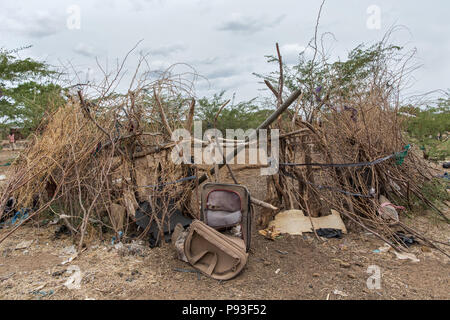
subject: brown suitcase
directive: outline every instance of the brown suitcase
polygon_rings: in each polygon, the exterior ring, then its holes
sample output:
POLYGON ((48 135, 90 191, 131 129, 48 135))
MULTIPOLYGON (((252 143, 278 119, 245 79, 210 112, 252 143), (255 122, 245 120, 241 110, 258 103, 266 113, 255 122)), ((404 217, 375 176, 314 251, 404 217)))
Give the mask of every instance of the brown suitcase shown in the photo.
POLYGON ((210 226, 218 230, 223 231, 239 225, 242 235, 241 236, 245 243, 246 253, 250 249, 251 237, 252 210, 249 191, 245 186, 233 184, 206 183, 203 187, 201 194, 201 220, 210 226))
POLYGON ((191 225, 184 244, 184 253, 189 263, 194 267, 203 273, 217 280, 230 280, 239 274, 246 265, 248 258, 243 240, 239 238, 225 235, 210 227, 196 219, 191 225))
POLYGON ((201 221, 197 220, 193 222, 189 228, 184 245, 184 253, 189 263, 197 269, 216 280, 228 280, 233 278, 241 272, 247 263, 251 236, 252 207, 250 201, 250 195, 246 187, 240 185, 209 183, 204 185, 201 194, 201 221), (234 228, 235 235, 225 234, 234 228), (239 236, 235 236, 237 229, 239 236))

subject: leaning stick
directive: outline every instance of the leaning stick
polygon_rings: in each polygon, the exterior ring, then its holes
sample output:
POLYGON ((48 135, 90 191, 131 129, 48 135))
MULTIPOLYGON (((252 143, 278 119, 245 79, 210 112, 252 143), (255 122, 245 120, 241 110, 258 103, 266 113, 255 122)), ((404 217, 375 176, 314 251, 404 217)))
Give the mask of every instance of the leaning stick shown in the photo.
POLYGON ((185 129, 189 131, 190 133, 193 122, 195 107, 195 103, 196 103, 195 99, 193 99, 190 105, 190 107, 187 121, 185 129))
POLYGON ((154 94, 155 100, 157 105, 164 125, 170 137, 171 135, 172 137, 172 130, 170 126, 160 100, 158 95, 157 94, 155 88, 154 90, 154 94))

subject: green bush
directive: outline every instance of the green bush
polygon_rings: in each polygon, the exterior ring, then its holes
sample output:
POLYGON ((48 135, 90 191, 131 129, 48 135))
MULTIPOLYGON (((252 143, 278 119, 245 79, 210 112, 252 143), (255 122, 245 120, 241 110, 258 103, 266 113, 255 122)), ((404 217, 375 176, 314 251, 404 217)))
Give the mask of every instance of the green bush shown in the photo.
POLYGON ((8 51, 0 48, 0 129, 7 130, 12 126, 23 127, 22 133, 26 135, 35 129, 39 124, 46 113, 50 112, 56 107, 64 102, 62 95, 62 88, 53 82, 57 73, 52 70, 50 66, 42 62, 35 61, 30 58, 21 59, 17 54, 18 50, 8 51))
MULTIPOLYGON (((254 99, 249 101, 239 102, 238 104, 232 105, 228 104, 219 114, 216 123, 216 127, 225 135, 227 129, 241 129, 245 130, 250 129, 256 129, 258 125, 262 123, 273 111, 260 108, 255 104, 254 99)), ((203 130, 209 129, 214 127, 215 118, 218 112, 227 100, 224 97, 225 92, 223 90, 220 94, 216 94, 211 98, 205 97, 199 100, 196 109, 196 119, 202 121, 203 126, 203 130)))
POLYGON ((435 160, 444 160, 450 157, 450 140, 447 136, 446 140, 438 140, 437 138, 438 134, 442 137, 446 132, 450 131, 450 90, 445 96, 447 97, 438 99, 435 106, 426 106, 422 108, 408 106, 400 109, 401 112, 409 114, 414 116, 406 118, 406 129, 413 142, 418 144, 429 158, 435 160))

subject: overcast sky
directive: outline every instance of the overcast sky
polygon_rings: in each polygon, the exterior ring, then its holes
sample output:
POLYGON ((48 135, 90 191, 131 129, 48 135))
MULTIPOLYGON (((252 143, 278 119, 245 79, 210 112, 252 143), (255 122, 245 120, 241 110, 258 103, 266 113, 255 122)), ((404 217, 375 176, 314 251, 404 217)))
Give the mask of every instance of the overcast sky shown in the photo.
MULTIPOLYGON (((78 70, 85 73, 89 70, 90 78, 98 78, 95 57, 103 64, 113 64, 116 58, 122 58, 140 39, 144 39, 138 49, 150 53, 151 68, 160 69, 178 62, 188 63, 209 80, 209 84, 204 81, 198 83, 197 96, 208 95, 224 89, 229 97, 235 92, 238 100, 247 99, 266 94, 260 90, 262 86, 252 72, 264 73, 273 70, 274 66, 267 65, 264 55, 275 54, 275 43, 279 42, 284 60, 291 64, 295 62, 299 53, 313 37, 316 17, 321 1, 283 0, 279 1, 189 0, 85 0, 81 1, 19 0, 12 1, 0 0, 0 47, 8 49, 29 45, 33 47, 20 53, 22 57, 29 56, 44 60, 53 65, 70 62, 78 70)), ((329 39, 327 43, 335 58, 345 58, 347 52, 361 42, 369 44, 381 39, 385 32, 393 25, 403 25, 409 28, 395 34, 398 44, 417 49, 417 62, 424 65, 415 75, 416 80, 409 92, 420 93, 432 90, 449 88, 450 64, 449 60, 450 44, 450 2, 446 0, 421 1, 417 0, 327 0, 323 9, 319 32, 333 32, 336 40, 329 39), (374 6, 380 10, 378 26, 375 12, 374 6)), ((126 67, 131 70, 138 59, 137 54, 131 57, 126 67)))

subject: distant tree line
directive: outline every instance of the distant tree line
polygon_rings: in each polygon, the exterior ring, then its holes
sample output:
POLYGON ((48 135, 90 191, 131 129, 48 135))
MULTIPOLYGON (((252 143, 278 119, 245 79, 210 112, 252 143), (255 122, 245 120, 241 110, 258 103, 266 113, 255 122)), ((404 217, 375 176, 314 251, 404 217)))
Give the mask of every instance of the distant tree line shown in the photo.
MULTIPOLYGON (((333 104, 335 96, 344 101, 345 96, 355 91, 355 88, 363 88, 367 73, 379 72, 380 62, 388 56, 403 49, 396 46, 383 46, 379 43, 367 48, 361 45, 352 50, 345 61, 329 62, 307 58, 304 53, 299 53, 298 64, 289 67, 283 64, 285 92, 286 96, 298 87, 302 87, 304 92, 301 111, 304 119, 312 122, 318 111, 317 106, 324 108, 333 104)), ((22 49, 12 51, 0 49, 0 132, 6 133, 10 127, 20 127, 25 135, 35 130, 46 114, 50 113, 65 102, 64 89, 57 81, 58 73, 48 64, 28 58, 22 59, 16 53, 22 49)), ((197 101, 195 119, 202 121, 203 130, 215 127, 225 133, 225 129, 243 129, 256 128, 274 109, 274 101, 258 102, 254 99, 236 103, 228 101, 225 97, 225 90, 210 97, 203 97, 197 101)), ((434 106, 420 107, 414 106, 404 107, 399 110, 414 115, 408 119, 406 131, 416 138, 441 135, 450 130, 450 91, 434 106)), ((254 74, 275 85, 280 72, 274 72, 267 75, 254 74)), ((180 105, 186 101, 176 100, 166 102, 171 104, 170 109, 177 113, 180 105)), ((278 62, 276 57, 268 56, 268 63, 278 62)), ((149 91, 149 104, 152 96, 149 91)))

